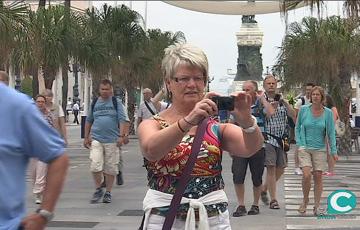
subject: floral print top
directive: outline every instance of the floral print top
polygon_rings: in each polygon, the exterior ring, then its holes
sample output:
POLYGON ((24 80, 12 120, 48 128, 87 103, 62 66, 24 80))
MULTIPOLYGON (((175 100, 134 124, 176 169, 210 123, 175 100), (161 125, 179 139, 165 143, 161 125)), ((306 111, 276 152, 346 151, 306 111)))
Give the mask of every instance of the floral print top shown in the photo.
MULTIPOLYGON (((220 148, 220 127, 218 122, 214 119, 210 119, 208 123, 201 147, 199 152, 192 172, 191 177, 183 196, 189 198, 196 199, 214 191, 219 190, 224 188, 224 182, 221 174, 222 168, 222 151, 220 148)), ((145 166, 148 172, 148 186, 152 189, 166 193, 175 194, 176 186, 182 174, 182 172, 191 153, 191 147, 194 137, 189 135, 185 135, 180 143, 164 157, 161 160, 152 162, 148 161, 145 162, 145 166)), ((219 204, 205 205, 209 215, 219 211, 224 212, 227 208, 227 203, 217 203, 219 204)), ((162 118, 158 115, 154 115, 154 119, 159 122, 161 128, 165 128, 170 125, 162 118)), ((189 206, 188 204, 182 204, 177 212, 181 215, 184 211, 185 217, 189 206)), ((168 206, 156 208, 161 212, 159 214, 165 215, 169 208, 168 206)))

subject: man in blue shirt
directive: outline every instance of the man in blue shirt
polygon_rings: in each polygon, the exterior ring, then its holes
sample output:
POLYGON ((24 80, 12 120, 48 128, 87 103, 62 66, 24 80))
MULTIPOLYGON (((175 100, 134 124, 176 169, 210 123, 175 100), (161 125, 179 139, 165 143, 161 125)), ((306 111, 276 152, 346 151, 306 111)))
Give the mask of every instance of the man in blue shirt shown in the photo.
POLYGON ((48 221, 52 219, 55 206, 64 182, 68 165, 68 158, 64 151, 64 140, 47 123, 34 104, 27 96, 8 87, 0 81, 0 131, 0 172, 1 183, 0 190, 0 230, 16 230, 22 227, 26 229, 40 230, 44 229, 48 221), (28 165, 29 159, 35 157, 48 164, 48 170, 45 191, 42 204, 36 212, 32 213, 25 217, 26 170, 28 165))
POLYGON ((111 203, 111 190, 115 177, 119 172, 118 167, 120 156, 120 145, 128 143, 128 138, 129 120, 123 104, 118 100, 113 101, 113 90, 111 80, 105 79, 100 82, 99 91, 100 96, 93 105, 86 120, 84 146, 90 149, 90 156, 91 164, 90 169, 94 178, 96 189, 91 200, 91 203, 97 203, 103 196, 103 203, 111 203), (106 189, 105 196, 101 185, 105 174, 106 189))

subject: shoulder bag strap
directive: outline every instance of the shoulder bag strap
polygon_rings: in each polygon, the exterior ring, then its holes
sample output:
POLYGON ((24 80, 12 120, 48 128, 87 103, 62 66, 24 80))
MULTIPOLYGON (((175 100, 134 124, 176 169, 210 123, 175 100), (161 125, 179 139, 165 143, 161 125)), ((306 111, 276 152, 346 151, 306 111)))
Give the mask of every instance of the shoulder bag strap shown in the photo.
POLYGON ((203 120, 200 126, 198 126, 194 140, 192 146, 191 153, 186 164, 181 177, 178 184, 174 195, 171 202, 170 207, 165 220, 162 230, 171 230, 174 220, 184 192, 190 178, 190 174, 192 171, 200 149, 205 131, 208 123, 209 118, 203 120))
POLYGON ((144 101, 146 106, 153 116, 154 115, 155 115, 154 111, 153 111, 146 101, 144 101))

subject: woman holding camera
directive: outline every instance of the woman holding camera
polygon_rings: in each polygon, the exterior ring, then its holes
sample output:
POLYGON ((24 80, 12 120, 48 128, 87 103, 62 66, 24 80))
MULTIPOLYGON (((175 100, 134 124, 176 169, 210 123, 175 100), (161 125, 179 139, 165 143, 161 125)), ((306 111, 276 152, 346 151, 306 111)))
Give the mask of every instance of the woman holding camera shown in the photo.
POLYGON ((309 194, 311 187, 311 174, 313 175, 314 183, 314 203, 313 212, 316 216, 325 214, 325 210, 319 207, 323 188, 322 173, 326 168, 327 161, 326 144, 326 139, 328 139, 330 148, 330 156, 336 161, 338 157, 336 147, 335 127, 334 123, 333 114, 331 110, 323 106, 325 98, 324 90, 318 86, 312 88, 310 100, 311 104, 302 106, 299 112, 296 127, 296 143, 299 148, 298 154, 300 167, 303 173, 302 181, 303 201, 298 210, 300 214, 305 214, 309 200, 309 194))
POLYGON ((162 64, 162 69, 166 86, 173 105, 151 119, 143 121, 138 128, 139 141, 144 156, 147 160, 146 167, 148 172, 149 188, 143 203, 145 214, 143 229, 161 229, 168 211, 171 199, 175 192, 185 166, 191 152, 194 136, 199 124, 206 118, 210 118, 207 123, 206 130, 194 167, 191 172, 190 180, 185 189, 182 202, 177 212, 172 229, 195 229, 195 224, 204 229, 231 229, 227 207, 228 203, 224 188, 224 182, 221 174, 222 170, 221 162, 223 150, 238 156, 249 157, 262 147, 263 137, 250 112, 251 97, 242 91, 234 95, 234 109, 232 113, 240 127, 227 123, 219 123, 210 116, 217 115, 218 109, 216 103, 210 99, 216 93, 209 93, 205 96, 206 84, 208 80, 208 63, 206 55, 199 48, 186 44, 176 44, 165 49, 165 54, 162 64), (191 218, 190 214, 195 212, 195 221, 191 218))

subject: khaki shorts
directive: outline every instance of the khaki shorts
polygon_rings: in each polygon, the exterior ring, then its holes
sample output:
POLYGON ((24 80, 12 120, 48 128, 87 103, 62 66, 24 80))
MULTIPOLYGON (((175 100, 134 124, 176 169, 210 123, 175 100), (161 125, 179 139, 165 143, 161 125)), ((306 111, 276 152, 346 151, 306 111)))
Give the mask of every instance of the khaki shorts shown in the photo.
POLYGON ((276 147, 268 143, 266 143, 265 146, 265 166, 274 166, 278 168, 283 168, 287 167, 287 165, 288 161, 286 152, 284 152, 282 148, 278 147, 276 147))
POLYGON ((299 149, 298 153, 299 163, 300 168, 305 167, 311 167, 313 171, 325 171, 327 168, 327 155, 325 151, 312 150, 306 149, 299 149))
POLYGON ((112 175, 117 175, 118 171, 118 167, 120 154, 120 149, 117 145, 117 143, 101 143, 95 140, 93 140, 91 144, 90 154, 90 158, 91 162, 90 169, 91 172, 100 172, 102 171, 107 174, 112 175))

